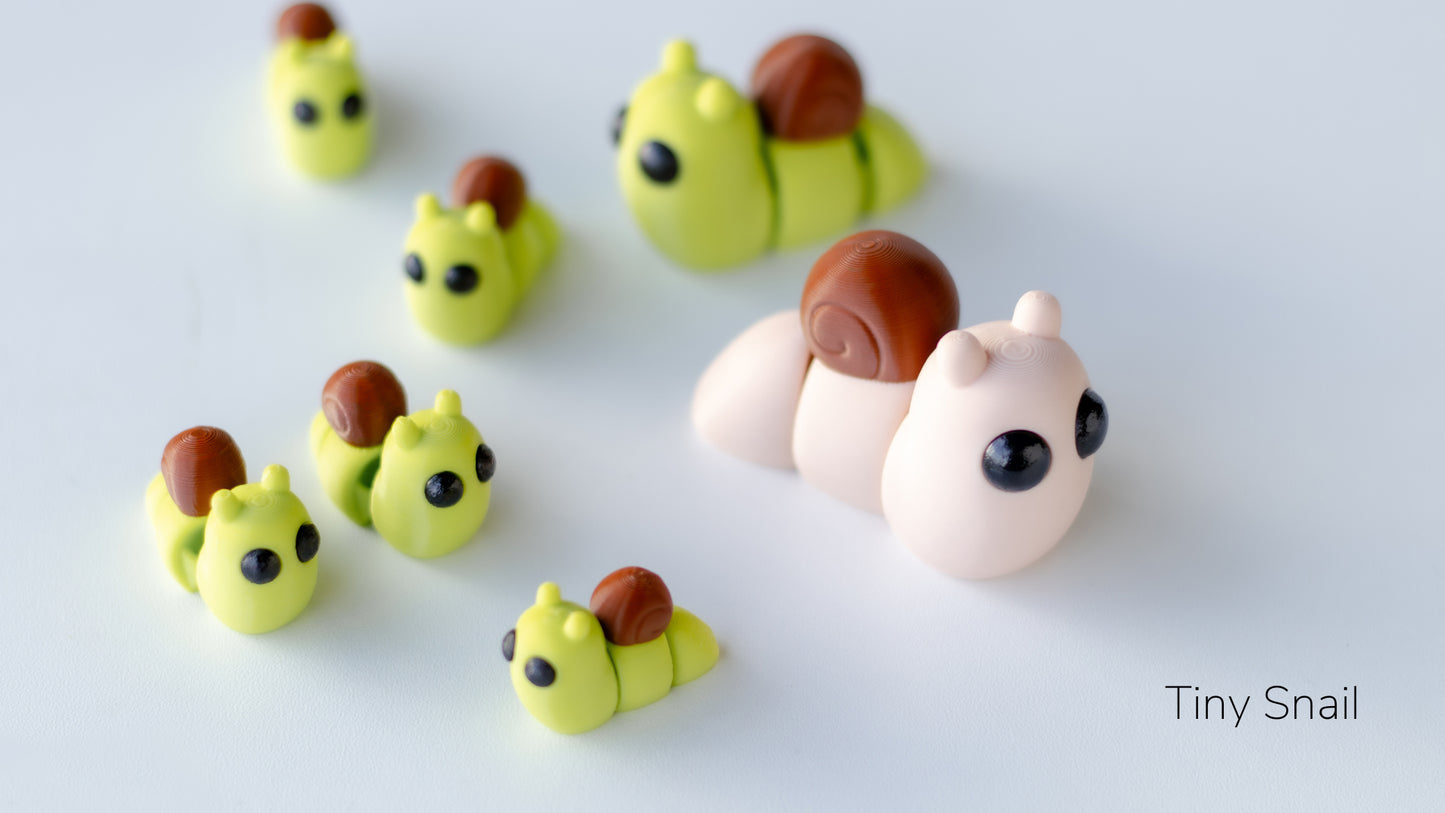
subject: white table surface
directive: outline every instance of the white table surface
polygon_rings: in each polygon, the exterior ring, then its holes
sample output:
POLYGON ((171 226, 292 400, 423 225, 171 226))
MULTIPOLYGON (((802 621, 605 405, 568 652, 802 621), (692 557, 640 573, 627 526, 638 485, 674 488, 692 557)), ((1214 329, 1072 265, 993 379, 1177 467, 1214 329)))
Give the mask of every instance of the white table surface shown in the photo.
POLYGON ((1445 107, 1440 93, 1445 6, 1424 2, 1066 2, 384 3, 355 0, 335 9, 371 82, 380 131, 373 165, 350 183, 316 186, 286 171, 261 114, 262 77, 276 4, 7 5, 0 28, 0 234, 7 291, 0 299, 4 556, 0 568, 0 808, 57 808, 906 809, 1089 808, 1438 809, 1445 804, 1441 401, 1445 107), (918 200, 870 222, 923 240, 956 274, 966 324, 1007 317, 1022 291, 1050 289, 1113 420, 1086 506, 1063 545, 1036 566, 996 582, 953 582, 910 557, 878 519, 829 500, 793 476, 731 460, 697 441, 686 417, 693 382, 716 350, 757 317, 792 304, 818 247, 772 256, 728 276, 675 269, 643 240, 616 192, 608 125, 670 35, 693 36, 703 64, 741 83, 771 41, 801 28, 835 35, 860 59, 872 98, 909 123, 936 166, 918 200), (325 501, 306 448, 306 430, 329 372, 357 358, 378 358, 397 371, 417 407, 453 387, 500 457, 491 517, 474 543, 439 561, 411 561, 325 501), (252 468, 283 462, 322 532, 322 576, 311 607, 291 626, 257 638, 230 632, 168 578, 155 553, 140 496, 170 435, 197 422, 227 427, 252 468), (719 634, 724 656, 710 675, 582 737, 558 736, 530 719, 512 693, 498 643, 544 579, 581 601, 605 573, 628 563, 652 567, 719 634), (511 155, 565 227, 567 246, 505 336, 478 350, 442 348, 412 324, 403 307, 400 247, 418 191, 445 191, 462 160, 484 150, 511 155), (1358 686, 1358 720, 1266 720, 1263 692, 1274 683, 1315 695, 1358 686), (1173 683, 1254 699, 1243 722, 1175 720, 1173 683))

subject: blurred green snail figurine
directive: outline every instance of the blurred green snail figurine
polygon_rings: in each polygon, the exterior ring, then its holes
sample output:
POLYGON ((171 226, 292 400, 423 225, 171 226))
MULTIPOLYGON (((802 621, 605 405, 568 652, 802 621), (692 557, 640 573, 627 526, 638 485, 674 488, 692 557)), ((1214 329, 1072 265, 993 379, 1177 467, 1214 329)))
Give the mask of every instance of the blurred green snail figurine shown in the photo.
POLYGON ((598 585, 587 608, 562 599, 557 585, 549 582, 539 586, 534 605, 521 614, 514 629, 505 634, 501 650, 510 664, 511 683, 524 706, 540 723, 562 734, 582 733, 602 725, 617 712, 639 708, 661 699, 674 687, 695 679, 709 671, 719 659, 719 647, 713 632, 700 618, 673 604, 669 590, 657 574, 639 567, 626 567, 613 572, 598 585))
POLYGON ((336 180, 356 174, 367 163, 372 147, 373 117, 365 84, 355 64, 353 43, 336 26, 329 12, 319 4, 303 3, 287 7, 277 22, 277 42, 269 66, 268 109, 279 139, 289 161, 303 174, 322 180, 336 180))
POLYGON ((751 261, 773 247, 787 249, 813 243, 848 229, 863 215, 892 209, 914 194, 927 174, 923 154, 908 131, 890 115, 864 101, 862 75, 850 54, 837 43, 819 36, 797 35, 779 41, 757 63, 752 78, 754 99, 750 101, 724 79, 699 69, 692 44, 678 40, 665 45, 659 71, 642 82, 619 114, 613 132, 619 181, 628 206, 650 240, 675 263, 698 269, 720 269, 751 261))
POLYGON ((325 493, 346 516, 360 526, 373 525, 384 539, 399 551, 418 558, 431 558, 451 552, 474 537, 486 518, 497 460, 476 426, 462 414, 459 394, 445 389, 436 395, 434 407, 407 415, 405 390, 390 369, 374 361, 358 361, 341 367, 325 383, 321 408, 310 427, 310 444, 325 493))
POLYGON ((245 463, 231 435, 215 427, 197 426, 177 434, 165 445, 160 470, 146 489, 145 502, 161 555, 170 574, 187 590, 198 593, 214 615, 233 630, 252 634, 272 631, 294 620, 309 603, 317 581, 319 534, 300 499, 291 492, 288 470, 278 465, 267 466, 259 483, 246 483, 245 463))
POLYGON ((435 194, 422 194, 415 203, 415 221, 405 241, 403 267, 406 277, 406 296, 412 316, 427 332, 452 345, 475 345, 492 339, 508 324, 518 304, 532 286, 541 268, 549 262, 560 243, 560 232, 550 213, 540 204, 530 199, 523 174, 511 163, 498 157, 484 156, 465 163, 455 179, 452 189, 454 208, 444 208, 435 194))

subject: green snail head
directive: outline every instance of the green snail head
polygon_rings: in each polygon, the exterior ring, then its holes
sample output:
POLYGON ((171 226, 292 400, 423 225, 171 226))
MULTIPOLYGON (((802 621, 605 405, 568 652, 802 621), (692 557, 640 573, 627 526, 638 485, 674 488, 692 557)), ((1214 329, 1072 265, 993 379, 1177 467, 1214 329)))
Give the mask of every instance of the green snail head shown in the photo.
POLYGON ((617 131, 617 171, 625 200, 646 233, 663 252, 684 265, 706 269, 736 264, 763 252, 770 235, 773 202, 762 155, 760 119, 754 106, 724 79, 698 70, 694 49, 688 42, 671 41, 664 50, 660 70, 639 84, 619 119, 617 131))
POLYGON ((445 209, 434 195, 426 194, 417 199, 415 220, 406 240, 403 268, 406 275, 406 297, 414 317, 425 329, 444 341, 455 344, 475 344, 492 338, 504 327, 519 295, 492 205, 480 200, 460 209, 445 209))
POLYGON ((290 38, 280 42, 272 67, 271 103, 285 151, 295 166, 306 174, 323 179, 343 178, 359 171, 369 156, 372 139, 372 115, 369 97, 354 62, 352 43, 344 34, 334 32, 322 40, 290 38))
POLYGON ((600 623, 592 613, 580 605, 562 600, 557 585, 549 582, 538 587, 535 604, 521 614, 514 629, 503 640, 503 654, 510 662, 510 675, 515 691, 526 709, 541 723, 561 733, 578 733, 598 727, 615 713, 619 699, 619 686, 600 623))
POLYGON ((436 397, 434 408, 396 418, 385 439, 371 497, 372 519, 379 533, 397 549, 412 556, 427 558, 449 553, 472 538, 484 521, 490 503, 491 480, 495 471, 495 458, 476 427, 461 412, 460 397, 452 390, 442 390, 436 397))
POLYGON ((316 586, 319 536, 303 504, 289 489, 289 474, 283 466, 267 466, 260 482, 214 492, 196 572, 198 589, 211 612, 231 628, 248 633, 268 632, 289 623, 307 606, 316 586))

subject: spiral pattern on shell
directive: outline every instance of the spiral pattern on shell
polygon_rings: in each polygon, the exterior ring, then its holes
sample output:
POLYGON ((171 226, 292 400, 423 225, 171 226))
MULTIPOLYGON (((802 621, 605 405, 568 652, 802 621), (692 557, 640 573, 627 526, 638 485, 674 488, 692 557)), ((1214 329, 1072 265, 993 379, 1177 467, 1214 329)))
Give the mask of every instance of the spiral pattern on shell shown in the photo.
POLYGON ((352 446, 369 447, 382 443, 395 418, 406 414, 406 397, 402 385, 388 368, 374 361, 358 361, 343 366, 333 373, 323 387, 322 408, 328 423, 341 439, 352 446))
POLYGON ((278 19, 276 29, 278 41, 294 37, 307 41, 325 40, 337 29, 334 21, 327 9, 320 5, 312 3, 299 3, 291 6, 284 10, 278 19))
POLYGON ((812 354, 831 369, 858 378, 890 382, 913 381, 942 336, 958 326, 959 306, 957 291, 949 272, 938 257, 917 241, 895 232, 877 230, 859 233, 838 242, 818 259, 805 282, 800 309, 805 339, 812 354))
POLYGON ((780 139, 795 141, 811 141, 848 135, 857 127, 865 109, 862 75, 851 55, 837 43, 823 37, 812 35, 797 35, 783 39, 772 47, 756 64, 752 78, 753 93, 761 116, 769 132, 780 139))
POLYGON ((161 469, 168 493, 181 512, 188 516, 199 517, 209 514, 211 497, 216 491, 233 488, 246 483, 245 464, 238 446, 226 431, 210 426, 196 426, 177 434, 166 444, 161 461, 161 469))
POLYGON ((507 160, 493 156, 481 156, 466 163, 459 171, 453 183, 452 194, 454 206, 462 208, 476 201, 486 201, 491 205, 495 213, 498 226, 503 230, 509 229, 520 215, 527 196, 525 178, 517 167, 507 160))
POLYGON ((600 582, 591 597, 590 608, 599 621, 609 642, 624 646, 655 640, 664 633, 672 618, 673 604, 669 589, 658 575, 641 567, 625 567, 611 573, 600 582))

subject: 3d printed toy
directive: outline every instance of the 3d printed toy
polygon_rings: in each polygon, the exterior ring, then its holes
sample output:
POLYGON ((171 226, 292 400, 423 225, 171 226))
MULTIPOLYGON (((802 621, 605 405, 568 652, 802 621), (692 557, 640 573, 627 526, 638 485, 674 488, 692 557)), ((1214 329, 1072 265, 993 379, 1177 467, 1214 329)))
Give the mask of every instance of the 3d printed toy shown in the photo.
POLYGON ((749 102, 726 80, 699 70, 692 45, 682 41, 671 41, 664 50, 660 70, 639 85, 616 122, 617 168, 624 197, 648 237, 664 254, 682 265, 702 269, 722 268, 750 261, 772 247, 788 248, 808 244, 845 230, 863 214, 891 209, 916 192, 926 174, 922 153, 904 127, 885 112, 864 102, 861 74, 851 56, 840 45, 819 36, 798 35, 779 41, 757 64, 752 79, 755 102, 749 102))
POLYGON ((301 501, 290 491, 289 473, 282 465, 267 466, 259 484, 245 484, 245 463, 234 441, 224 430, 201 425, 182 432, 169 440, 162 457, 161 470, 147 486, 145 501, 161 555, 171 575, 187 590, 199 593, 212 613, 230 628, 247 633, 265 633, 291 622, 308 604, 316 585, 319 535, 301 501))
POLYGON ((342 366, 328 380, 323 389, 323 405, 310 426, 310 444, 326 494, 346 516, 360 525, 374 524, 381 536, 397 549, 414 557, 429 558, 449 553, 471 539, 482 525, 488 510, 496 459, 476 427, 461 412, 461 400, 455 391, 443 390, 436 395, 434 408, 406 415, 406 398, 402 386, 390 370, 377 362, 361 361, 342 366))
POLYGON ((451 344, 474 344, 487 341, 501 331, 542 267, 554 256, 561 237, 557 225, 545 208, 528 198, 524 177, 514 165, 497 157, 479 157, 465 164, 453 182, 453 209, 444 209, 433 194, 420 195, 416 203, 416 219, 406 240, 403 268, 408 279, 405 292, 412 315, 428 332, 451 344))
POLYGON ((1059 336, 1061 317, 1058 301, 1044 292, 1029 292, 1019 300, 1013 319, 957 330, 958 298, 951 277, 938 258, 917 242, 896 233, 872 231, 846 238, 820 257, 805 284, 801 310, 775 314, 755 324, 726 347, 699 380, 693 403, 693 422, 703 439, 729 454, 761 464, 797 468, 802 477, 828 493, 862 509, 883 514, 903 544, 928 563, 958 578, 985 578, 1009 573, 1030 564, 1055 546, 1077 516, 1090 481, 1094 457, 1107 432, 1108 415, 1073 350, 1059 336))
POLYGON ((357 173, 368 160, 372 144, 373 117, 365 85, 353 59, 353 46, 349 38, 339 32, 325 7, 304 2, 287 8, 278 21, 276 46, 269 67, 268 108, 284 150, 291 163, 304 174, 321 179, 340 179, 357 173))
POLYGON ((588 609, 562 599, 557 585, 545 582, 537 591, 535 604, 524 612, 503 639, 502 650, 510 665, 512 683, 525 708, 541 723, 561 733, 581 733, 600 726, 617 712, 632 710, 661 699, 671 688, 695 679, 711 669, 720 654, 712 629, 691 613, 674 605, 667 587, 658 575, 637 566, 614 571, 596 587, 588 609))

